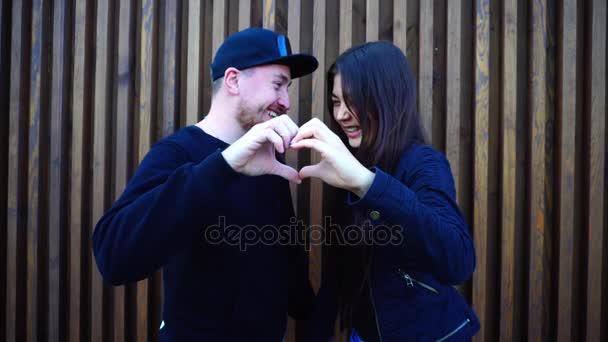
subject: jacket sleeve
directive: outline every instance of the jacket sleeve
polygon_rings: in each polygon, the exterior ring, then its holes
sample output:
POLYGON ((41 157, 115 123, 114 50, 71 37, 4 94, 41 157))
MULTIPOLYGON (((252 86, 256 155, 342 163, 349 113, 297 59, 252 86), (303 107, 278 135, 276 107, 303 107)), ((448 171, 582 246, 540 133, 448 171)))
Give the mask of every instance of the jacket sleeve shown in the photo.
POLYGON ((455 192, 453 179, 448 161, 442 154, 427 146, 419 147, 408 156, 407 169, 400 180, 377 168, 373 168, 375 175, 372 185, 366 194, 360 199, 349 193, 349 204, 367 216, 375 228, 381 225, 399 229, 402 235, 399 251, 405 261, 416 269, 431 273, 441 282, 454 285, 463 283, 469 279, 475 267, 475 254, 474 245, 468 231, 468 227, 455 201, 455 192))
POLYGON ((137 281, 145 278, 165 264, 170 257, 178 253, 197 239, 202 239, 203 226, 214 222, 215 217, 216 197, 226 185, 239 175, 226 162, 218 150, 199 163, 191 163, 182 149, 174 143, 164 141, 155 145, 143 160, 121 196, 97 223, 92 238, 93 252, 99 269, 104 279, 114 285, 137 281))

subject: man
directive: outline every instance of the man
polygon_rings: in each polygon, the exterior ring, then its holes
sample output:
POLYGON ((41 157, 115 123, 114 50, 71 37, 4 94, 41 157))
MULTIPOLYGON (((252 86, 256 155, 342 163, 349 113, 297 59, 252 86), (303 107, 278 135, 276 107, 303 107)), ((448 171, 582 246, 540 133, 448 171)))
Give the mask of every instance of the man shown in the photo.
POLYGON ((211 227, 278 227, 292 224, 294 214, 287 180, 300 183, 297 171, 277 161, 276 155, 286 152, 299 127, 285 113, 290 107, 287 89, 291 79, 312 73, 318 66, 317 60, 311 55, 292 54, 287 38, 265 29, 251 28, 230 35, 218 50, 211 66, 213 82, 213 95, 211 107, 206 117, 194 126, 187 127, 160 141, 147 154, 121 196, 99 221, 93 235, 93 248, 98 267, 105 280, 116 286, 143 279, 162 267, 165 296, 161 341, 281 341, 285 331, 287 312, 295 317, 304 316, 310 311, 310 303, 314 295, 308 282, 303 252, 295 248, 276 244, 249 244, 246 249, 210 240, 205 232, 211 227))

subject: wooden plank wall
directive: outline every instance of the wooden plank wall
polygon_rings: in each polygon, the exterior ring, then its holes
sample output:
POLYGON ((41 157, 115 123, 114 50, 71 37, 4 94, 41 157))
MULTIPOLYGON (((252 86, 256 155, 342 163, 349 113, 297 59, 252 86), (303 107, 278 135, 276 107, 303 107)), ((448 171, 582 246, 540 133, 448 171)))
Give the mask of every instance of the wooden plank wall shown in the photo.
MULTIPOLYGON (((249 26, 263 26, 289 35, 294 50, 312 53, 320 60, 320 70, 293 83, 290 89, 292 118, 301 125, 313 117, 330 122, 326 106, 325 72, 339 53, 351 46, 376 39, 391 40, 406 53, 418 78, 419 106, 432 144, 448 156, 455 179, 458 201, 470 225, 477 250, 477 268, 471 280, 459 288, 478 313, 483 326, 475 341, 516 340, 608 340, 608 184, 607 97, 607 6, 605 0, 511 1, 487 0, 207 0, 195 1, 159 0, 90 1, 66 0, 0 0, 0 341, 144 341, 157 339, 162 299, 160 272, 136 284, 112 288, 102 281, 92 257, 90 238, 94 224, 118 195, 153 142, 201 119, 211 105, 209 65, 214 52, 228 34, 249 26)), ((334 192, 316 179, 291 189, 298 216, 320 230, 334 192)), ((323 249, 318 246, 311 249, 309 275, 316 288, 320 285, 323 249)), ((300 152, 289 157, 288 164, 300 167, 319 160, 317 153, 300 152)), ((306 334, 290 320, 287 341, 303 341, 306 334)))

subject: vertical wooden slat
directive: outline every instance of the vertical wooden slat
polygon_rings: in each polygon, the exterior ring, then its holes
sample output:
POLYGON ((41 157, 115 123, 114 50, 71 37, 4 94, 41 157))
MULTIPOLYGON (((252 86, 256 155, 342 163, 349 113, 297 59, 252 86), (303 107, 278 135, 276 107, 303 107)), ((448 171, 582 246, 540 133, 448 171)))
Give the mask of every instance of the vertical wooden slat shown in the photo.
POLYGON ((447 5, 445 1, 439 0, 433 0, 433 7, 432 18, 433 26, 431 34, 433 38, 430 42, 432 44, 431 51, 433 55, 431 75, 432 103, 432 126, 433 146, 439 150, 445 153, 446 111, 445 103, 446 93, 446 48, 447 22, 446 17, 447 5))
POLYGON ((531 160, 530 181, 530 239, 529 291, 528 316, 528 340, 545 340, 549 338, 550 328, 549 313, 551 293, 551 240, 552 236, 551 179, 552 171, 549 164, 552 160, 552 148, 548 136, 552 135, 549 130, 552 118, 551 91, 551 69, 549 55, 551 28, 549 24, 549 13, 550 9, 547 1, 538 1, 531 3, 530 80, 530 94, 529 111, 531 118, 531 125, 530 156, 531 160))
MULTIPOLYGON (((318 59, 319 63, 318 71, 314 72, 312 78, 312 117, 325 122, 325 103, 326 99, 325 82, 325 72, 328 66, 326 62, 326 36, 327 4, 325 0, 320 0, 314 2, 313 15, 313 47, 312 54, 318 59)), ((311 245, 309 260, 309 275, 315 291, 319 290, 321 282, 322 251, 319 241, 315 241, 314 237, 319 235, 322 222, 323 189, 322 182, 318 179, 310 179, 310 205, 311 245)), ((310 151, 311 165, 320 162, 320 155, 315 151, 310 151)))
MULTIPOLYGON (((302 51, 301 30, 302 21, 301 15, 302 11, 301 9, 302 5, 301 0, 289 0, 287 12, 287 35, 292 49, 294 53, 299 53, 302 51)), ((292 83, 288 90, 289 91, 290 109, 288 113, 290 117, 298 126, 301 122, 300 111, 300 79, 295 79, 292 83)), ((296 321, 289 316, 285 342, 296 342, 296 321)), ((292 151, 286 154, 286 163, 295 169, 299 171, 300 151, 292 151)), ((299 185, 290 182, 290 190, 294 210, 297 218, 299 205, 298 201, 299 195, 299 185)))
MULTIPOLYGON (((447 20, 446 37, 446 68, 445 72, 446 84, 444 101, 445 101, 445 153, 450 162, 456 190, 456 200, 468 223, 469 219, 470 198, 469 193, 470 182, 469 163, 470 138, 469 137, 471 117, 467 93, 471 86, 467 83, 469 78, 470 70, 465 62, 468 48, 465 44, 470 38, 470 33, 464 29, 467 16, 466 9, 470 8, 470 0, 459 1, 448 1, 446 13, 447 20)), ((466 296, 465 284, 458 286, 458 290, 466 296)))
POLYGON ((252 11, 251 0, 242 0, 239 2, 238 23, 238 29, 241 30, 250 27, 251 23, 251 15, 252 11))
POLYGON ((577 133, 580 129, 578 120, 580 107, 579 94, 580 77, 578 73, 581 53, 577 47, 580 33, 580 26, 577 2, 572 0, 565 0, 560 3, 561 24, 559 33, 561 42, 558 54, 560 73, 558 97, 557 130, 559 144, 555 145, 559 162, 556 166, 558 171, 556 182, 558 186, 556 207, 558 211, 556 226, 558 233, 558 271, 557 304, 557 340, 564 341, 572 341, 574 337, 579 335, 575 326, 575 321, 580 321, 579 300, 577 299, 579 278, 577 232, 580 230, 576 212, 580 210, 580 200, 577 195, 580 185, 577 181, 580 177, 580 170, 577 166, 577 142, 580 138, 577 133))
POLYGON ((475 48, 476 62, 475 66, 474 151, 474 194, 473 227, 477 259, 477 268, 473 275, 473 304, 481 322, 481 328, 476 337, 479 341, 488 341, 494 338, 491 325, 493 320, 490 289, 493 289, 491 253, 491 219, 490 178, 491 161, 490 150, 490 120, 491 86, 490 82, 492 66, 491 61, 491 52, 490 13, 491 0, 476 0, 476 41, 475 48))
POLYGON ((178 1, 166 1, 161 3, 160 41, 159 64, 159 73, 160 77, 158 85, 159 87, 159 124, 157 132, 157 137, 164 137, 170 135, 177 129, 176 124, 176 114, 177 116, 176 100, 178 92, 178 75, 176 67, 177 63, 178 48, 177 41, 178 37, 177 26, 178 1))
POLYGON ((213 38, 213 4, 211 0, 205 0, 203 4, 201 19, 202 19, 201 30, 205 33, 202 33, 203 37, 201 58, 202 72, 202 92, 200 96, 202 97, 201 110, 204 117, 210 108, 211 98, 211 78, 210 67, 213 55, 212 56, 213 48, 212 44, 213 38))
MULTIPOLYGON (((406 6, 405 13, 406 14, 405 21, 406 31, 405 46, 404 51, 411 65, 414 75, 418 76, 419 64, 419 31, 421 0, 407 0, 405 6, 406 6)), ((420 97, 419 92, 417 97, 420 97)), ((419 82, 418 77, 417 80, 419 82)))
POLYGON ((275 30, 276 22, 276 0, 263 0, 263 27, 268 29, 271 30, 275 30))
POLYGON ((364 23, 366 16, 366 3, 361 0, 346 0, 340 1, 339 16, 339 54, 351 47, 363 43, 366 39, 366 27, 364 23))
MULTIPOLYGON (((185 39, 183 40, 186 45, 185 48, 187 50, 186 55, 185 67, 186 71, 183 75, 185 87, 184 91, 184 95, 186 99, 185 112, 187 126, 193 124, 199 121, 200 111, 200 97, 201 87, 200 82, 201 78, 200 73, 200 60, 201 38, 200 34, 201 20, 201 5, 199 1, 191 1, 184 4, 185 14, 183 17, 187 18, 187 28, 185 31, 185 39)), ((242 1, 242 3, 247 3, 247 1, 242 1)))
MULTIPOLYGON (((463 68, 462 53, 463 25, 462 0, 448 1, 447 18, 447 45, 446 90, 446 155, 452 166, 452 172, 455 183, 457 198, 459 205, 462 201, 461 186, 460 178, 464 176, 460 174, 461 155, 462 153, 461 138, 461 119, 464 114, 463 99, 465 95, 463 89, 462 78, 463 68)), ((397 36, 397 30, 395 30, 395 38, 400 40, 400 44, 405 45, 405 37, 404 32, 400 32, 398 39, 397 36)), ((398 14, 397 9, 399 1, 395 1, 395 19, 398 14)), ((405 11, 405 7, 402 3, 399 7, 400 12, 405 11)))
MULTIPOLYGON (((94 82, 93 118, 93 154, 92 167, 93 171, 92 206, 92 220, 95 224, 101 217, 105 211, 109 193, 108 154, 107 147, 110 130, 109 123, 109 81, 110 72, 108 52, 110 48, 109 43, 109 14, 110 10, 108 1, 98 1, 96 11, 94 82)), ((93 258, 91 268, 91 319, 90 324, 92 341, 105 341, 110 338, 105 328, 108 324, 104 310, 107 299, 104 292, 104 282, 93 258)))
MULTIPOLYGON (((118 81, 113 84, 114 99, 116 97, 115 108, 111 111, 115 114, 114 125, 114 170, 114 200, 118 199, 125 187, 130 173, 129 167, 131 159, 131 138, 130 140, 132 122, 130 118, 132 109, 132 98, 134 78, 133 31, 134 27, 133 18, 134 8, 131 0, 125 0, 118 3, 118 10, 116 26, 117 42, 115 73, 114 78, 118 81)), ((129 338, 126 330, 130 328, 125 306, 126 286, 113 287, 114 308, 112 317, 113 321, 113 341, 123 341, 129 338)))
POLYGON ((84 205, 83 201, 85 184, 84 179, 85 168, 83 162, 85 158, 84 147, 85 117, 87 98, 85 90, 86 57, 85 42, 87 27, 87 2, 74 1, 73 54, 71 100, 72 113, 71 124, 71 141, 70 148, 71 152, 70 183, 69 249, 69 285, 68 296, 69 306, 68 341, 73 342, 81 341, 83 337, 81 327, 83 316, 83 305, 81 301, 84 282, 80 279, 85 275, 81 271, 83 264, 82 256, 83 252, 83 226, 85 222, 82 218, 84 205))
POLYGON ((366 41, 377 41, 379 37, 380 5, 379 1, 367 1, 366 6, 366 19, 367 17, 366 26, 366 41))
POLYGON ((523 199, 522 192, 518 190, 522 175, 518 173, 518 150, 517 141, 522 139, 521 132, 518 132, 520 106, 523 89, 519 87, 521 81, 519 71, 521 62, 518 58, 521 36, 518 30, 520 26, 518 13, 520 9, 517 1, 503 3, 502 56, 502 154, 502 168, 501 225, 502 229, 501 240, 502 251, 501 258, 500 324, 499 333, 501 340, 506 341, 521 340, 521 331, 519 323, 521 319, 521 274, 520 270, 522 254, 521 250, 521 203, 523 199))
MULTIPOLYGON (((303 48, 301 40, 301 0, 290 0, 288 6, 288 16, 287 20, 288 24, 288 31, 287 35, 289 39, 292 49, 296 53, 300 53, 303 48)), ((291 106, 288 114, 293 121, 298 125, 302 122, 300 115, 300 79, 294 80, 289 88, 289 98, 291 106)), ((299 160, 299 152, 292 152, 287 153, 286 163, 298 171, 300 169, 299 160)), ((298 206, 298 195, 299 185, 290 182, 291 193, 292 197, 293 207, 297 212, 298 206)))
POLYGON ((24 270, 25 264, 24 235, 25 231, 26 189, 24 176, 26 172, 26 162, 24 153, 26 149, 25 132, 26 116, 24 104, 27 77, 25 73, 27 50, 25 42, 26 36, 25 17, 26 15, 22 1, 12 2, 11 62, 10 81, 12 85, 10 92, 10 105, 8 159, 9 163, 8 170, 7 251, 6 261, 7 267, 6 306, 5 310, 6 324, 6 341, 12 342, 25 339, 25 279, 24 270))
MULTIPOLYGON (((393 24, 393 43, 398 47, 406 54, 407 48, 407 33, 408 29, 407 24, 407 2, 398 0, 393 2, 394 7, 393 10, 394 15, 393 24)), ((453 5, 457 3, 450 0, 449 5, 453 5)))
POLYGON ((227 34, 226 5, 224 1, 213 1, 213 17, 212 40, 212 59, 217 51, 223 42, 227 34))
POLYGON ((40 207, 41 173, 40 153, 42 141, 41 122, 41 93, 42 63, 43 53, 42 49, 43 37, 43 0, 33 0, 31 11, 32 18, 31 41, 31 52, 29 82, 30 91, 29 96, 28 158, 27 221, 27 272, 26 291, 27 295, 26 314, 26 340, 31 341, 38 340, 39 334, 44 333, 39 329, 41 323, 38 314, 42 305, 39 294, 43 267, 40 263, 39 253, 41 252, 40 240, 42 239, 40 207))
POLYGON ((66 222, 67 213, 65 186, 66 181, 65 172, 66 168, 65 139, 66 134, 65 127, 67 104, 67 79, 66 74, 70 71, 65 68, 66 51, 68 42, 66 40, 66 16, 67 6, 65 2, 55 2, 53 12, 52 75, 51 102, 50 157, 49 203, 48 210, 49 223, 48 242, 48 329, 48 340, 53 341, 65 340, 65 325, 67 317, 67 311, 64 306, 66 293, 64 281, 62 277, 65 267, 62 255, 66 245, 65 241, 66 237, 63 230, 66 222))
POLYGON ((587 177, 589 186, 588 199, 588 233, 587 268, 586 329, 585 336, 587 341, 600 341, 608 338, 606 328, 608 312, 606 306, 607 286, 606 263, 607 252, 606 237, 606 190, 607 184, 606 179, 606 116, 607 110, 606 63, 607 57, 606 41, 607 31, 606 20, 607 16, 606 1, 595 0, 587 4, 590 11, 587 18, 590 22, 588 57, 589 72, 587 90, 588 118, 588 152, 589 164, 587 177))
MULTIPOLYGON (((10 64, 8 60, 10 48, 8 44, 7 33, 11 30, 8 28, 9 6, 8 1, 0 0, 0 93, 5 94, 0 100, 0 112, 7 113, 0 117, 0 224, 4 225, 7 221, 8 178, 7 171, 8 173, 9 119, 10 115, 9 106, 9 95, 10 73, 8 68, 10 64)), ((0 311, 0 338, 6 338, 6 321, 5 317, 7 276, 6 261, 7 241, 7 227, 0 230, 0 251, 4 251, 0 255, 0 311)))
POLYGON ((433 18, 433 1, 421 1, 420 6, 420 27, 419 56, 418 92, 419 111, 422 118, 423 124, 430 141, 434 143, 435 138, 433 135, 433 66, 434 56, 433 49, 434 45, 433 18))
POLYGON ((340 23, 339 53, 341 53, 353 45, 353 0, 341 0, 340 3, 339 24, 340 23))
MULTIPOLYGON (((136 84, 137 100, 135 106, 136 118, 138 118, 137 127, 138 134, 137 138, 137 155, 133 157, 138 164, 149 150, 153 140, 152 125, 155 115, 155 92, 153 70, 155 62, 153 49, 156 29, 156 19, 157 6, 155 0, 140 0, 138 11, 138 36, 136 84)), ((141 342, 150 340, 149 330, 159 329, 151 324, 151 317, 149 313, 149 302, 151 280, 137 281, 135 304, 136 316, 135 339, 141 342)))

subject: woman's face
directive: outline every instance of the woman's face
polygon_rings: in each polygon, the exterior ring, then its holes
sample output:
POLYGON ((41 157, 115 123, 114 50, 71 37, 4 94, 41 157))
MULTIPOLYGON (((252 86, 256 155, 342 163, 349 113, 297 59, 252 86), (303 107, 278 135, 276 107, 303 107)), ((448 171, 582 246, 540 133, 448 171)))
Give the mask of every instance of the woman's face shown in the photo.
POLYGON ((352 113, 348 108, 344 100, 344 95, 343 97, 341 78, 339 74, 336 74, 334 78, 332 93, 333 112, 333 116, 348 138, 349 145, 354 148, 358 148, 360 146, 362 138, 362 132, 357 113, 352 113))

